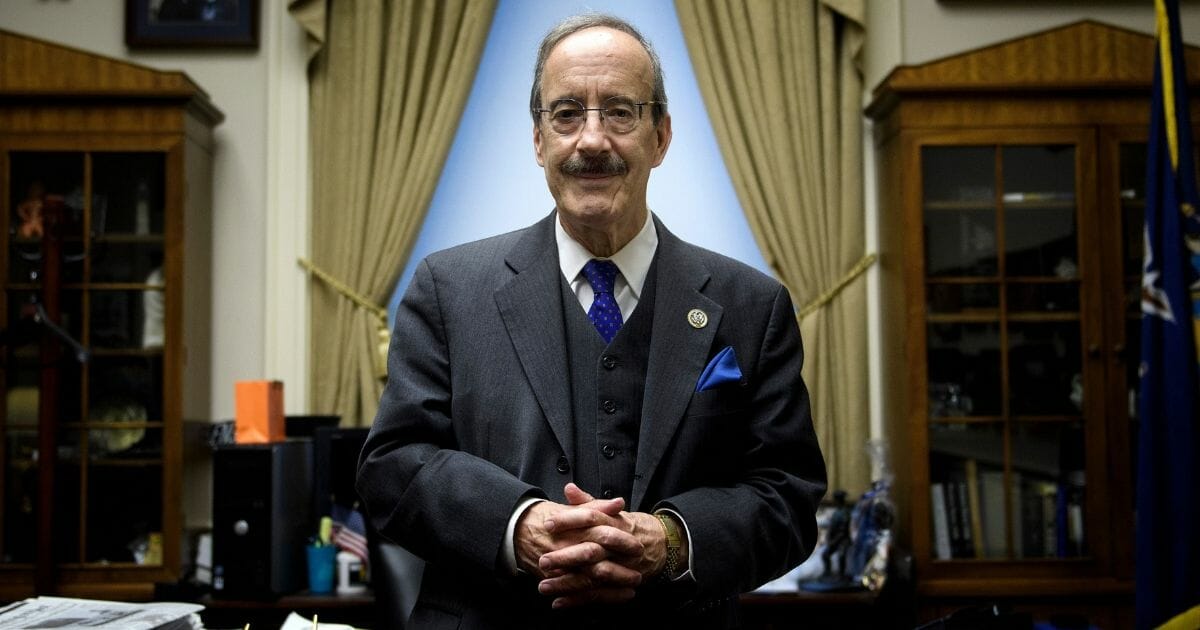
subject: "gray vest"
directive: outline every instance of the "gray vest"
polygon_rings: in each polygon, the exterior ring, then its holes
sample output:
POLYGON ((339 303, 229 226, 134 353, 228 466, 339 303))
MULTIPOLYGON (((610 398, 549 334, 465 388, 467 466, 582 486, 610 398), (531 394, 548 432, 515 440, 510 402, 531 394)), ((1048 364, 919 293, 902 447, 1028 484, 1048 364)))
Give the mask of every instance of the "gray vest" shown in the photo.
POLYGON ((652 263, 636 307, 610 344, 606 345, 565 281, 563 303, 575 433, 574 483, 598 498, 624 497, 628 502, 632 492, 652 326, 656 272, 652 263))

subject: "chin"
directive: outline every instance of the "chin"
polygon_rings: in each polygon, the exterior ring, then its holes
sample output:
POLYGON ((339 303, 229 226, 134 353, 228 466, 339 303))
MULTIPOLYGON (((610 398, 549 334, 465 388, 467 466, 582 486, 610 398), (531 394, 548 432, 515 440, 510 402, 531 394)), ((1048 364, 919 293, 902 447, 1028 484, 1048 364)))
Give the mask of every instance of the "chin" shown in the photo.
POLYGON ((618 216, 617 204, 610 197, 598 198, 590 197, 568 199, 567 203, 558 205, 564 214, 576 220, 591 223, 595 221, 606 222, 618 216))

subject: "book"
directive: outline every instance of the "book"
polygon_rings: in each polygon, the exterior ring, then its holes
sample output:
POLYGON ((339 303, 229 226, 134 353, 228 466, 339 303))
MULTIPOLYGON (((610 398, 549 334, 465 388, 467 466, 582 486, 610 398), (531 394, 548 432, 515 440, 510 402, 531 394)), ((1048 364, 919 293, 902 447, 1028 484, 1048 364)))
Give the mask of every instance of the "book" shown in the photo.
POLYGON ((956 489, 956 484, 952 481, 948 481, 943 484, 943 490, 949 524, 951 547, 951 558, 961 557, 963 536, 962 523, 960 519, 960 512, 958 506, 958 497, 956 489))
POLYGON ((975 548, 971 523, 970 510, 967 489, 965 478, 955 482, 955 491, 961 528, 961 535, 960 548, 956 556, 962 558, 973 558, 978 557, 975 548))
POLYGON ((980 500, 978 466, 975 459, 967 459, 964 464, 966 478, 965 483, 966 489, 973 557, 979 558, 986 557, 982 523, 982 512, 980 500))
POLYGON ((980 506, 981 512, 983 557, 992 558, 1007 558, 1007 525, 1006 520, 1004 474, 1003 470, 983 470, 978 473, 980 484, 980 506))
POLYGON ((1008 523, 1012 538, 1011 554, 1015 558, 1024 557, 1024 506, 1022 500, 1022 491, 1024 480, 1020 472, 1013 470, 1010 474, 1007 498, 1011 513, 1008 523))
POLYGON ((944 483, 936 482, 930 485, 933 528, 934 558, 944 560, 953 558, 952 553, 949 517, 947 510, 944 483))
POLYGON ((1057 484, 1050 482, 1044 482, 1039 485, 1039 492, 1042 502, 1043 550, 1042 555, 1046 557, 1056 557, 1058 548, 1057 505, 1057 484))
POLYGON ((1020 521, 1014 519, 1014 523, 1019 523, 1023 541, 1021 545, 1014 549, 1022 558, 1035 558, 1043 556, 1045 552, 1044 539, 1045 529, 1042 521, 1043 517, 1043 511, 1042 499, 1039 493, 1037 480, 1026 479, 1019 485, 1021 512, 1020 521))
POLYGON ((1067 489, 1063 484, 1056 485, 1055 500, 1056 544, 1056 556, 1061 558, 1070 557, 1069 542, 1069 532, 1067 524, 1068 518, 1068 510, 1067 489))

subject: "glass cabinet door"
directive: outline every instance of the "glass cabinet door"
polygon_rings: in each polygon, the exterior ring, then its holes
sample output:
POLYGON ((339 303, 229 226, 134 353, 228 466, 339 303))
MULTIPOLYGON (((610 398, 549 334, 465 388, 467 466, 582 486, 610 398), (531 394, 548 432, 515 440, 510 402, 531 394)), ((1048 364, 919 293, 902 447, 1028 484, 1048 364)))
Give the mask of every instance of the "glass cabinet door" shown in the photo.
POLYGON ((4 449, 0 477, 3 489, 3 534, 0 538, 0 564, 33 563, 37 530, 39 405, 51 394, 57 402, 57 441, 54 506, 56 560, 62 563, 144 566, 162 564, 163 498, 163 407, 165 154, 161 152, 48 152, 19 150, 6 153, 8 192, 6 217, 3 328, 8 334, 0 383, 6 397, 0 428, 4 449), (62 200, 60 284, 47 287, 42 269, 43 212, 49 199, 62 200), (41 345, 50 330, 39 322, 38 310, 50 290, 57 296, 61 313, 56 324, 87 352, 83 362, 71 350, 48 362, 41 345), (56 372, 56 391, 43 391, 41 373, 48 369, 56 372))
POLYGON ((921 149, 926 303, 926 359, 929 461, 930 546, 935 560, 1063 558, 1087 556, 1083 349, 1080 311, 1081 307, 1079 207, 1076 198, 1077 146, 1070 144, 1033 145, 926 146, 921 149))

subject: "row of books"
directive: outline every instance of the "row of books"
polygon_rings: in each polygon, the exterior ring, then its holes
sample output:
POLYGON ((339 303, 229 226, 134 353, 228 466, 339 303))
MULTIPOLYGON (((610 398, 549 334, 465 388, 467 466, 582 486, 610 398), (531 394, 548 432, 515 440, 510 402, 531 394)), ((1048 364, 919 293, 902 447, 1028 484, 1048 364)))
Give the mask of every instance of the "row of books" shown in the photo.
POLYGON ((941 560, 983 558, 1007 559, 1079 557, 1085 553, 1083 514, 1084 487, 1080 472, 1060 480, 1013 470, 1010 474, 1011 490, 1011 519, 1006 510, 1007 495, 1003 470, 978 463, 975 459, 964 459, 955 464, 943 467, 930 485, 934 557, 941 560), (1011 554, 1008 538, 1011 532, 1011 554))

